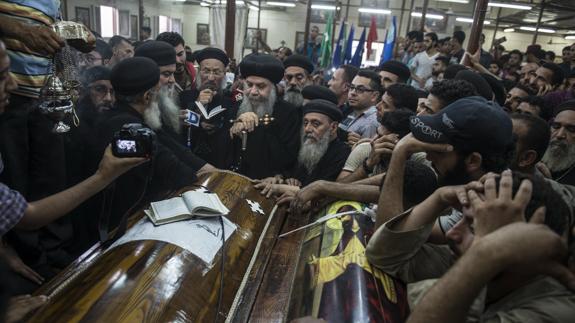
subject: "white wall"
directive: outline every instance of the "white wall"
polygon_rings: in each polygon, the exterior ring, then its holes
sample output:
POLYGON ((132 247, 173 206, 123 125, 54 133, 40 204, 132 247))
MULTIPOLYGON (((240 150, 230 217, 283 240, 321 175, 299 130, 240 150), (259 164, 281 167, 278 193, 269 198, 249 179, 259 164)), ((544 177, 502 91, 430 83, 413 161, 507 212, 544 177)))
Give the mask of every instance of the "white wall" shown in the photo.
MULTIPOLYGON (((270 47, 275 48, 279 47, 282 40, 286 42, 286 46, 293 48, 297 31, 305 31, 306 6, 300 4, 295 8, 289 8, 284 11, 261 10, 260 27, 267 30, 267 41, 270 47)), ((193 5, 186 5, 176 2, 164 0, 145 0, 145 15, 151 18, 160 14, 183 20, 183 35, 187 44, 195 50, 205 46, 196 44, 196 24, 201 23, 207 24, 209 19, 209 8, 193 5)), ((101 4, 111 5, 121 10, 129 10, 131 15, 138 15, 138 0, 67 0, 68 18, 73 20, 75 13, 75 6, 93 8, 101 4)), ((508 40, 504 45, 509 50, 516 48, 525 51, 526 47, 532 42, 532 33, 505 33, 500 30, 497 34, 497 38, 506 36, 508 40)), ((544 49, 554 51, 560 56, 562 48, 571 42, 560 37, 556 37, 540 34, 537 43, 542 44, 544 49), (553 44, 547 44, 551 40, 553 44)), ((456 12, 463 12, 467 9, 466 5, 433 1, 430 1, 430 8, 450 8, 456 12)), ((449 16, 447 29, 440 37, 452 34, 454 26, 461 26, 468 36, 471 24, 455 22, 454 16, 449 16)), ((362 0, 352 0, 350 4, 356 6, 349 9, 349 16, 347 21, 357 26, 358 18, 357 5, 358 7, 362 0)), ((392 14, 397 15, 397 21, 399 25, 401 0, 391 0, 389 7, 380 9, 392 9, 392 14)), ((253 28, 257 27, 257 12, 252 10, 249 16, 248 27, 253 28)), ((403 25, 399 34, 404 36, 408 28, 407 23, 409 12, 405 11, 403 21, 403 25)), ((491 44, 493 29, 485 29, 486 39, 485 49, 491 44)), ((378 29, 378 42, 384 42, 386 29, 378 29)), ((355 39, 359 38, 362 28, 356 28, 355 39)), ((487 17, 494 17, 494 11, 490 9, 487 17)), ((339 30, 339 24, 333 37, 337 38, 339 30)), ((416 0, 416 7, 421 5, 422 0, 416 0)), ((321 32, 325 29, 325 25, 319 24, 321 32)), ((409 0, 404 7, 409 10, 409 0)), ((391 21, 391 17, 388 17, 388 25, 391 21)))

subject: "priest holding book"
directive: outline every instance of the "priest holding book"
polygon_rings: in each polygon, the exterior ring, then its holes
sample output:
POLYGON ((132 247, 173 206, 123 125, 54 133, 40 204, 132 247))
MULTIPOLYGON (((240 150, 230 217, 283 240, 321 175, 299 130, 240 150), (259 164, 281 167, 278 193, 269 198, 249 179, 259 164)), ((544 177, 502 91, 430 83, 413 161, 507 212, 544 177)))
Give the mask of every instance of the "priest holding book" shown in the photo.
POLYGON ((234 119, 241 99, 242 98, 232 94, 227 88, 226 69, 229 63, 229 59, 225 52, 217 48, 209 47, 199 51, 196 57, 199 64, 199 70, 195 89, 180 92, 180 100, 182 107, 189 110, 185 129, 184 133, 185 141, 194 153, 216 167, 221 168, 225 167, 230 139, 228 134, 230 127, 229 120, 234 119))

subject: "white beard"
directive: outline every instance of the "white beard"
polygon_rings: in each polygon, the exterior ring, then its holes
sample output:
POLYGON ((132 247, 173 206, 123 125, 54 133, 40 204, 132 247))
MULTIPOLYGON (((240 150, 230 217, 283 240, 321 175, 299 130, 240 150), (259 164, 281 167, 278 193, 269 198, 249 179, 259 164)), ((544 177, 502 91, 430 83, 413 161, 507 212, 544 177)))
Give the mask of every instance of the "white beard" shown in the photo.
POLYGON ((299 107, 303 105, 304 98, 301 92, 295 91, 286 91, 284 94, 284 99, 285 101, 290 103, 297 107, 299 107))
POLYGON ((162 125, 161 117, 161 113, 158 102, 157 101, 153 101, 150 105, 144 112, 143 116, 145 123, 149 126, 154 130, 158 130, 161 129, 162 125))
POLYGON ((575 163, 575 145, 571 145, 565 142, 558 141, 552 139, 547 150, 542 159, 542 161, 553 173, 568 169, 570 167, 575 163))
POLYGON ((175 103, 172 98, 173 92, 173 88, 169 88, 165 86, 161 88, 158 99, 159 103, 159 108, 161 112, 161 121, 166 125, 173 129, 176 133, 180 133, 180 120, 179 115, 180 109, 175 103))
POLYGON ((237 117, 246 112, 254 112, 260 118, 264 117, 267 114, 271 116, 273 113, 274 106, 277 98, 277 92, 274 86, 270 92, 269 98, 265 98, 260 101, 254 101, 250 100, 249 96, 245 96, 238 110, 237 117))
POLYGON ((298 155, 298 163, 303 166, 310 175, 326 152, 330 143, 330 132, 326 131, 324 135, 320 139, 318 142, 312 141, 313 139, 306 138, 306 134, 304 133, 302 128, 301 141, 301 146, 298 155))

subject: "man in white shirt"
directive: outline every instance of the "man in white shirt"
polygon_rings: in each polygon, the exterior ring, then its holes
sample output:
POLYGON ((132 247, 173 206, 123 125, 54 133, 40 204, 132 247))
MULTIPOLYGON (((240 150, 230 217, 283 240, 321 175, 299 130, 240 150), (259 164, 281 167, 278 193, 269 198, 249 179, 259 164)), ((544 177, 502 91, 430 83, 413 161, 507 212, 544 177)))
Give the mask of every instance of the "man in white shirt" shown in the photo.
POLYGON ((420 53, 416 55, 412 61, 410 66, 412 79, 411 85, 417 89, 423 89, 428 78, 430 78, 432 74, 432 67, 435 62, 436 57, 438 57, 439 53, 437 47, 438 36, 432 32, 428 33, 424 36, 424 45, 426 49, 420 53))

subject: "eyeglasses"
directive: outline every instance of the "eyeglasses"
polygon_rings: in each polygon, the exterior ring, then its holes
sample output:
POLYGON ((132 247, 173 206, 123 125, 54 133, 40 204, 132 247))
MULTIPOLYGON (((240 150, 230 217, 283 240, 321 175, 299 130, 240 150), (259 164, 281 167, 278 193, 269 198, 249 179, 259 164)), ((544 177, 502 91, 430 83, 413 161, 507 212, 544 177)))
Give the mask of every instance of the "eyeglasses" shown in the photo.
POLYGON ((363 86, 356 86, 352 84, 350 84, 349 87, 349 92, 355 91, 358 94, 362 94, 366 92, 373 92, 377 90, 367 88, 363 86))
POLYGON ((113 88, 109 88, 104 85, 93 85, 95 86, 90 86, 90 90, 91 89, 97 93, 98 95, 103 96, 107 95, 108 93, 113 97, 115 93, 113 88))
POLYGON ((214 77, 218 77, 223 75, 223 71, 219 70, 212 70, 206 69, 202 69, 201 68, 200 73, 205 76, 213 75, 214 77))

